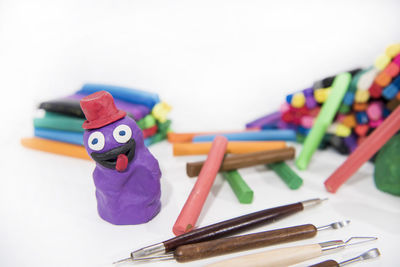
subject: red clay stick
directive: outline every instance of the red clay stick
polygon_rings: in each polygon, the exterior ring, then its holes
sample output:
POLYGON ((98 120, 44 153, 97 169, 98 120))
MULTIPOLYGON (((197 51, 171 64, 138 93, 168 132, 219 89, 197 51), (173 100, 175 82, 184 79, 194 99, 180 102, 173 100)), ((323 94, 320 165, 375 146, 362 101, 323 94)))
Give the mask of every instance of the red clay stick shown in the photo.
POLYGON ((398 131, 400 130, 400 105, 385 119, 383 123, 372 132, 362 143, 332 175, 324 182, 326 188, 330 193, 335 193, 341 185, 345 182, 368 160, 398 131))
POLYGON ((173 227, 173 231, 175 235, 180 235, 190 231, 194 228, 197 220, 217 174, 220 168, 228 143, 228 139, 222 136, 217 136, 213 141, 211 149, 205 162, 201 170, 198 178, 186 202, 173 227))

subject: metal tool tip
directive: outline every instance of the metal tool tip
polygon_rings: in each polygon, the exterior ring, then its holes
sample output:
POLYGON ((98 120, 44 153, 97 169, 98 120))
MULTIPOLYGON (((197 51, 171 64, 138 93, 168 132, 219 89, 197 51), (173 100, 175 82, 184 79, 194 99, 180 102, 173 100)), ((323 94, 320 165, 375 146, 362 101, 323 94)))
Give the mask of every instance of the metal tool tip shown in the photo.
POLYGON ((124 258, 126 259, 119 260, 115 262, 113 262, 114 266, 115 264, 119 264, 125 262, 131 261, 133 260, 129 257, 130 258, 124 258))
POLYGON ((303 208, 306 208, 314 206, 320 204, 325 201, 329 199, 327 198, 322 198, 324 199, 318 198, 314 198, 316 199, 312 199, 306 200, 301 202, 303 206, 303 208))
POLYGON ((371 249, 360 255, 360 257, 363 259, 361 260, 372 259, 378 257, 381 255, 379 250, 376 248, 372 248, 374 249, 371 249))
POLYGON ((375 237, 363 237, 355 236, 357 237, 352 237, 350 238, 344 243, 348 246, 359 244, 360 244, 377 240, 379 238, 375 237))

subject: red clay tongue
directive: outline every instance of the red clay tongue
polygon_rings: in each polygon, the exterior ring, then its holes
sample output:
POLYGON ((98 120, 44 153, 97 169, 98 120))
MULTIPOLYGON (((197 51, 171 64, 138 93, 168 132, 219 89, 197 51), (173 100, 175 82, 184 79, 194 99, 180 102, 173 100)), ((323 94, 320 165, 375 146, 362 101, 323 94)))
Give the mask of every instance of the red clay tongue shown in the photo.
POLYGON ((128 163, 128 159, 126 155, 124 154, 119 154, 117 158, 116 166, 116 170, 120 172, 124 171, 127 167, 128 163))

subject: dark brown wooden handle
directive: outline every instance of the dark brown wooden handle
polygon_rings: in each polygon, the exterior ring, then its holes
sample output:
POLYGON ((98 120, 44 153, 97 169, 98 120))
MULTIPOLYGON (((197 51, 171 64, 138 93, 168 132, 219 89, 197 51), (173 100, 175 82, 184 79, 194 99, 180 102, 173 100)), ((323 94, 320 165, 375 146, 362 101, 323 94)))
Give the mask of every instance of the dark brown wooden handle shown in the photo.
POLYGON ((166 252, 175 250, 178 246, 212 240, 255 228, 275 221, 300 211, 303 210, 303 204, 300 202, 293 204, 267 209, 241 216, 224 221, 200 228, 196 229, 184 234, 165 241, 163 242, 166 252))
MULTIPOLYGON (((292 147, 287 147, 287 148, 272 150, 256 152, 244 154, 237 154, 228 156, 224 159, 222 163, 219 171, 225 171, 258 165, 266 164, 284 161, 284 160, 293 159, 295 155, 295 149, 292 147)), ((205 161, 201 161, 199 162, 195 162, 187 163, 186 169, 188 177, 193 177, 198 176, 205 161)))
POLYGON ((314 225, 308 224, 298 226, 256 233, 233 237, 225 238, 193 244, 186 245, 178 247, 174 252, 175 258, 178 262, 185 262, 210 257, 246 250, 288 242, 314 237, 318 231, 314 225))
POLYGON ((322 262, 309 266, 310 267, 339 267, 339 263, 333 260, 328 260, 323 262, 322 262))

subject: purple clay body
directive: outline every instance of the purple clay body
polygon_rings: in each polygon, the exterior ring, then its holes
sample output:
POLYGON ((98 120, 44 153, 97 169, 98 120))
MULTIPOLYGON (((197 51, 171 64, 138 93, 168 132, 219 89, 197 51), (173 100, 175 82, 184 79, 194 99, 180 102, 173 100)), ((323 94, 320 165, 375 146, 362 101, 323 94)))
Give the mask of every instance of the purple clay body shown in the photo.
POLYGON ((133 120, 127 116, 121 119, 97 129, 86 130, 84 134, 84 143, 85 147, 92 159, 96 161, 96 167, 93 173, 93 177, 96 188, 96 195, 99 215, 105 220, 113 224, 119 225, 138 224, 147 222, 157 215, 161 208, 160 195, 161 197, 160 182, 161 172, 157 161, 145 146, 142 132, 133 120))

